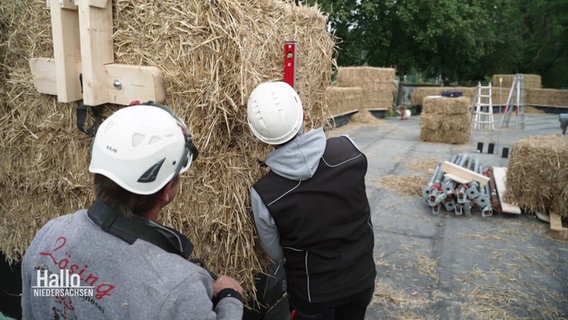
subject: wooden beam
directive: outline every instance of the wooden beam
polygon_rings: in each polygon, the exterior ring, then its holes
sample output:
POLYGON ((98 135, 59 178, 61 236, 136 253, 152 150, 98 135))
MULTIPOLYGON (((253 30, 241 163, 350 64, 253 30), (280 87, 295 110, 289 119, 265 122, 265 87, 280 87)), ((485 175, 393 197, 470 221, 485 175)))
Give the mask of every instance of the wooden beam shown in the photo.
POLYGON ((550 221, 551 231, 552 236, 557 239, 567 240, 568 238, 568 228, 564 228, 562 224, 562 220, 560 215, 552 211, 549 212, 550 217, 550 221))
MULTIPOLYGON (((127 105, 134 100, 147 101, 151 100, 160 103, 165 100, 165 93, 163 87, 163 76, 161 71, 155 67, 118 64, 110 64, 103 66, 105 77, 103 81, 105 94, 103 95, 109 98, 105 103, 111 103, 123 105, 127 105), (120 87, 115 86, 115 81, 120 82, 120 87)), ((55 65, 55 60, 48 58, 34 58, 30 60, 30 66, 36 89, 40 93, 56 95, 57 93, 55 65)), ((77 67, 81 70, 81 64, 77 67)))
POLYGON ((165 100, 165 93, 163 89, 163 76, 160 70, 155 67, 118 64, 104 65, 106 76, 106 88, 109 103, 127 105, 134 100, 146 101, 151 100, 160 103, 165 100), (114 85, 120 83, 120 88, 114 85))
POLYGON ((54 48, 55 73, 58 101, 63 102, 70 102, 82 99, 81 87, 79 77, 79 71, 77 67, 81 61, 80 37, 79 32, 79 19, 76 11, 68 8, 68 1, 50 0, 51 23, 54 48))
POLYGON ((34 82, 34 86, 39 93, 54 95, 57 95, 57 85, 55 77, 56 73, 55 60, 51 58, 33 58, 29 60, 30 68, 34 82))
POLYGON ((492 169, 497 191, 497 194, 501 205, 502 211, 506 213, 517 214, 521 214, 521 210, 518 206, 508 203, 507 203, 502 199, 506 191, 506 173, 507 167, 493 167, 492 169))
POLYGON ((444 173, 448 173, 459 178, 464 179, 461 181, 466 181, 470 182, 473 181, 477 181, 481 186, 485 186, 489 181, 489 177, 480 174, 460 166, 455 164, 448 161, 444 161, 441 165, 441 169, 444 173))
POLYGON ((454 181, 459 183, 460 184, 464 184, 472 182, 470 181, 472 180, 465 179, 461 177, 454 174, 449 173, 445 173, 444 176, 446 178, 454 181))
POLYGON ((163 75, 157 67, 114 64, 114 58, 112 38, 112 2, 107 0, 47 0, 50 4, 55 58, 34 58, 29 61, 31 71, 36 89, 41 93, 57 95, 60 102, 70 102, 82 99, 86 106, 95 106, 107 103, 127 105, 133 100, 162 102, 166 99, 163 87, 163 75), (80 74, 83 78, 81 87, 80 74))
POLYGON ((93 7, 104 8, 107 6, 108 2, 108 0, 88 0, 89 5, 93 7))
POLYGON ((82 65, 83 87, 83 101, 85 105, 92 106, 103 104, 108 102, 108 93, 105 82, 105 70, 104 65, 113 63, 114 59, 112 36, 112 6, 107 2, 105 7, 91 6, 89 0, 78 0, 80 27, 79 25, 80 34, 82 65))
POLYGON ((74 2, 74 0, 59 0, 60 7, 62 8, 74 10, 77 10, 77 6, 74 2))

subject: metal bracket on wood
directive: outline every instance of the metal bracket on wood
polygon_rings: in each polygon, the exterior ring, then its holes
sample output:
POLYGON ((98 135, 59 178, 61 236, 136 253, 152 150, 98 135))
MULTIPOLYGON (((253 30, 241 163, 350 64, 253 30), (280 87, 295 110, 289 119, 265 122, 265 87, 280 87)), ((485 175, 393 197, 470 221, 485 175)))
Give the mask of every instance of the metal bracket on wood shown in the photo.
POLYGON ((163 75, 157 67, 115 64, 112 39, 112 1, 106 0, 47 0, 51 13, 51 21, 54 50, 54 58, 32 58, 29 62, 35 88, 41 93, 57 95, 59 102, 70 102, 83 100, 84 105, 93 106, 109 103, 124 105, 129 105, 132 100, 164 102, 165 94, 163 87, 163 75), (82 86, 79 77, 82 76, 82 86))

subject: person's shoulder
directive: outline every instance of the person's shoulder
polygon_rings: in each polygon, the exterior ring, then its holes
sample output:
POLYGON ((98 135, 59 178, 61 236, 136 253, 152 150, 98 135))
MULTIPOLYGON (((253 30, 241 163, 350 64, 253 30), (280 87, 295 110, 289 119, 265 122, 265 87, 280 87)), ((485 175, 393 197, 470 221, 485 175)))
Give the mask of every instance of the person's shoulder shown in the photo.
POLYGON ((81 219, 83 219, 86 214, 86 210, 79 210, 73 213, 70 213, 55 217, 46 222, 40 229, 39 232, 46 230, 63 227, 67 227, 74 222, 76 222, 81 219))
POLYGON ((346 145, 353 146, 357 148, 357 146, 354 140, 347 134, 340 134, 342 135, 327 138, 328 145, 330 143, 335 143, 339 145, 346 145))
POLYGON ((356 154, 357 156, 362 155, 365 157, 365 153, 348 134, 344 134, 337 136, 328 138, 326 146, 326 150, 332 154, 336 154, 341 157, 346 156, 349 154, 356 154))
POLYGON ((179 278, 192 277, 207 277, 208 273, 202 268, 177 254, 168 252, 157 246, 146 241, 139 239, 132 245, 138 248, 137 253, 152 259, 145 259, 151 266, 152 270, 157 270, 160 274, 169 275, 164 279, 170 279, 177 278, 179 282, 179 278))

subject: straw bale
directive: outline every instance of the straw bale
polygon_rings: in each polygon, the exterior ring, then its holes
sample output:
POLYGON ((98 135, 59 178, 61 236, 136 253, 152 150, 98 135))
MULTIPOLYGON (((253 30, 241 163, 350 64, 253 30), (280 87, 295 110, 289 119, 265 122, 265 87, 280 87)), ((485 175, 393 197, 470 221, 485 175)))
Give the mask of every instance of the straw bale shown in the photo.
POLYGON ((414 87, 411 93, 411 106, 421 106, 423 103, 423 99, 428 96, 440 96, 442 93, 442 91, 457 91, 462 92, 464 97, 469 97, 472 102, 475 96, 476 88, 474 87, 414 87))
POLYGON ((391 82, 395 80, 395 69, 391 68, 363 67, 339 67, 337 70, 337 86, 344 87, 351 87, 358 86, 364 89, 371 89, 375 88, 377 83, 391 82))
POLYGON ((563 188, 560 186, 559 190, 554 199, 551 205, 550 210, 558 214, 565 219, 568 219, 568 182, 566 182, 563 188))
POLYGON ((326 88, 325 96, 325 100, 327 104, 327 109, 329 113, 333 116, 340 115, 352 111, 361 109, 362 103, 362 97, 363 89, 360 87, 340 87, 330 86, 326 88))
POLYGON ((389 68, 365 67, 339 67, 337 71, 337 78, 336 85, 339 87, 360 87, 363 89, 362 98, 362 108, 373 109, 377 108, 392 109, 396 92, 395 69, 389 68))
POLYGON ((462 97, 464 96, 455 98, 443 97, 438 98, 428 97, 424 98, 423 102, 423 106, 422 113, 434 114, 447 115, 456 115, 465 114, 470 112, 471 100, 469 97, 462 97))
POLYGON ((554 89, 536 89, 526 88, 525 91, 525 104, 535 106, 542 106, 563 107, 568 109, 568 90, 554 89))
POLYGON ((362 97, 362 104, 363 108, 372 109, 393 109, 393 106, 395 94, 395 86, 394 82, 389 82, 387 83, 383 83, 377 84, 376 88, 372 89, 364 89, 362 97))
MULTIPOLYGON (((515 75, 516 74, 496 74, 492 76, 491 85, 497 89, 501 84, 501 87, 507 90, 507 91, 511 89, 515 75), (499 82, 499 78, 502 78, 502 83, 499 82)), ((534 74, 523 74, 524 81, 524 85, 525 89, 529 88, 534 89, 538 89, 542 88, 541 76, 534 74)))
POLYGON ((465 144, 469 142, 471 134, 471 115, 468 113, 464 114, 448 115, 423 113, 420 118, 420 135, 421 141, 430 142, 452 144, 465 144))
POLYGON ((506 177, 507 187, 504 197, 505 201, 513 203, 530 212, 548 212, 552 210, 564 217, 568 217, 568 160, 568 139, 560 135, 542 135, 540 136, 533 136, 519 140, 512 145, 512 150, 510 155, 506 177))
MULTIPOLYGON (((258 162, 269 149, 250 134, 246 121, 246 99, 253 88, 262 81, 282 79, 282 45, 285 40, 298 40, 297 87, 307 114, 306 127, 326 126, 329 116, 325 108, 325 91, 330 81, 333 62, 334 38, 326 31, 326 19, 317 7, 294 6, 292 1, 263 0, 259 1, 131 0, 114 0, 114 62, 158 67, 164 75, 165 103, 187 122, 201 155, 183 177, 179 195, 162 215, 161 222, 178 229, 195 241, 194 256, 202 258, 214 273, 225 273, 240 280, 248 294, 254 291, 254 274, 261 270, 266 260, 255 245, 256 236, 250 212, 249 186, 264 173, 258 162)), ((0 116, 0 177, 0 249, 13 261, 19 260, 39 227, 52 218, 88 206, 92 200, 91 189, 92 179, 87 169, 90 138, 78 131, 74 123, 74 103, 57 103, 56 97, 38 94, 34 88, 28 64, 30 57, 53 57, 49 12, 43 0, 23 1, 3 1, 1 8, 9 24, 5 32, 10 48, 0 58, 7 71, 6 86, 0 86, 8 98, 0 116)), ((108 105, 97 107, 105 117, 121 106, 108 105)))

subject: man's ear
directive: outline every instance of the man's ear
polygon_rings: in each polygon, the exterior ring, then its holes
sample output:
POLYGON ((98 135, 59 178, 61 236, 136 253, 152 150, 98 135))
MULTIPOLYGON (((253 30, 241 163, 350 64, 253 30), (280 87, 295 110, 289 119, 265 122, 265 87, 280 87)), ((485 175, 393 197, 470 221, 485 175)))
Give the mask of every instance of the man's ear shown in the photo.
POLYGON ((176 179, 171 179, 162 189, 160 199, 166 204, 172 201, 175 196, 175 189, 174 191, 177 182, 176 179))

